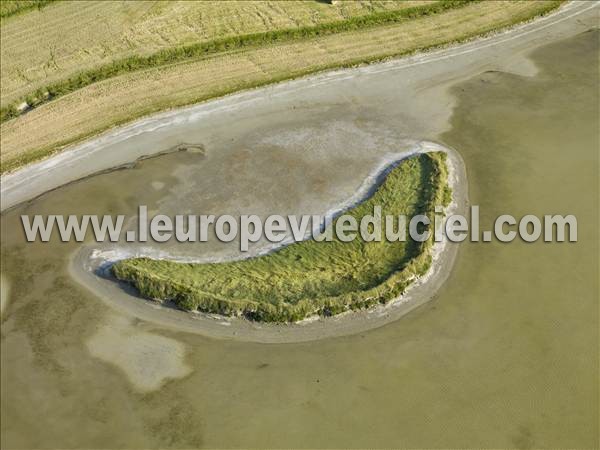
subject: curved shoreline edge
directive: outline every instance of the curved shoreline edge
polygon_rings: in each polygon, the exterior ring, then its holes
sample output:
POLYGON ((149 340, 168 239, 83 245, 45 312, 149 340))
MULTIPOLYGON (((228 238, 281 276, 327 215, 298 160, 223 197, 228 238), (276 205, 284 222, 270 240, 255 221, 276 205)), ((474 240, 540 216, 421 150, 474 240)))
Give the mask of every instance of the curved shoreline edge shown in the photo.
MULTIPOLYGON (((202 335, 213 338, 264 343, 286 343, 303 342, 354 334, 380 327, 397 319, 432 299, 449 276, 458 252, 458 244, 446 240, 434 243, 432 250, 432 265, 428 272, 409 286, 403 295, 387 304, 359 311, 350 311, 330 317, 311 317, 299 322, 287 324, 270 324, 250 321, 243 318, 222 316, 197 312, 186 312, 129 294, 114 280, 107 279, 97 274, 98 269, 115 261, 132 255, 118 248, 102 252, 90 247, 82 247, 71 256, 69 271, 73 279, 100 298, 110 307, 129 316, 149 322, 158 327, 202 335)), ((464 162, 456 150, 433 142, 421 141, 410 151, 385 156, 366 179, 357 193, 341 205, 327 212, 335 214, 346 209, 370 192, 384 173, 393 163, 418 154, 436 151, 447 153, 448 183, 452 189, 452 201, 446 210, 446 215, 465 214, 468 207, 468 188, 464 162)), ((267 253, 288 244, 280 243, 262 250, 259 254, 267 253)), ((157 257, 158 251, 146 248, 142 250, 144 256, 157 257)), ((160 258, 178 260, 174 255, 160 253, 160 258)), ((207 259, 196 259, 195 262, 207 262, 207 259)))

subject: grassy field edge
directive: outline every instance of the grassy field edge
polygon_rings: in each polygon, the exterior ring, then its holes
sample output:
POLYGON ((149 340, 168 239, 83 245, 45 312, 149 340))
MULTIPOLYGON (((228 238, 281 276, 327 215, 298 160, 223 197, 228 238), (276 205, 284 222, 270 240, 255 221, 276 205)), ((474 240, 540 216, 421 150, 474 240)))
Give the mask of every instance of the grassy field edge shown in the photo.
POLYGON ((4 1, 0 2, 0 18, 5 19, 31 11, 36 9, 40 10, 46 6, 58 0, 17 0, 12 2, 4 1))
POLYGON ((134 71, 183 62, 191 62, 220 53, 235 50, 248 49, 285 42, 308 39, 343 32, 360 30, 383 25, 387 25, 434 14, 461 7, 480 0, 444 0, 437 3, 390 11, 385 11, 317 25, 255 33, 234 36, 163 50, 148 56, 133 56, 115 61, 77 74, 64 80, 42 87, 18 100, 0 108, 0 123, 17 117, 24 112, 91 84, 134 71), (24 102, 28 105, 23 111, 18 106, 24 102))
POLYGON ((395 58, 403 57, 420 52, 424 52, 459 44, 485 37, 546 15, 557 9, 566 0, 556 0, 530 14, 517 16, 510 24, 498 27, 490 27, 474 33, 467 33, 452 39, 440 42, 427 46, 416 47, 407 51, 385 53, 365 58, 358 58, 349 62, 326 64, 305 70, 298 70, 285 75, 275 76, 256 82, 249 82, 233 89, 216 90, 202 95, 189 98, 184 101, 166 102, 157 106, 142 109, 122 119, 98 127, 90 131, 7 159, 0 163, 0 174, 4 174, 18 169, 29 164, 49 157, 72 145, 79 143, 109 130, 156 113, 200 103, 240 92, 258 88, 331 70, 349 68, 367 64, 372 64, 395 58))

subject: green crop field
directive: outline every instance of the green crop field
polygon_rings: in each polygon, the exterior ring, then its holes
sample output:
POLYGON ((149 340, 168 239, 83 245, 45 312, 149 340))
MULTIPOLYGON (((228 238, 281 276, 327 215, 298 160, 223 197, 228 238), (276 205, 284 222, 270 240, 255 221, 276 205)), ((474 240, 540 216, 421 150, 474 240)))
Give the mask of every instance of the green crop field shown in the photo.
MULTIPOLYGON (((243 315, 253 320, 279 322, 297 321, 312 315, 332 315, 351 309, 360 309, 387 302, 399 296, 415 278, 427 271, 431 263, 430 249, 433 237, 424 242, 406 241, 388 241, 385 237, 385 220, 382 220, 383 240, 366 242, 360 235, 351 242, 341 242, 335 235, 331 242, 310 240, 295 243, 263 256, 232 262, 199 264, 182 263, 144 258, 127 259, 114 264, 111 271, 117 278, 132 283, 143 296, 154 299, 171 300, 180 308, 229 315, 243 315)), ((444 153, 436 152, 411 157, 403 161, 391 171, 372 197, 347 212, 359 222, 364 215, 373 214, 374 205, 382 206, 382 215, 407 215, 425 214, 433 218, 435 206, 447 204, 450 199, 444 153)), ((328 226, 335 227, 337 219, 328 226)))

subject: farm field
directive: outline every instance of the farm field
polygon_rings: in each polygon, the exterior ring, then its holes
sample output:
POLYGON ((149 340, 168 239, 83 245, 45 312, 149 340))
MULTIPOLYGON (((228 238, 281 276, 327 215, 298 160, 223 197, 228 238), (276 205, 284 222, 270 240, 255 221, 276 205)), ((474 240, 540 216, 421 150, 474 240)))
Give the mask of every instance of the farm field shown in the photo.
MULTIPOLYGON (((115 126, 158 111, 194 103, 233 92, 333 68, 370 62, 467 39, 526 20, 556 8, 561 3, 556 1, 490 1, 474 3, 454 9, 393 24, 355 31, 343 32, 305 40, 286 42, 259 47, 219 53, 197 61, 182 62, 130 73, 95 83, 44 104, 21 116, 3 123, 0 127, 2 151, 0 157, 3 171, 11 170, 31 161, 42 158, 76 142, 115 126)), ((49 6, 40 13, 34 12, 26 14, 43 14, 56 6, 49 6)))
POLYGON ((3 80, 0 97, 3 105, 14 101, 45 85, 70 76, 76 73, 134 55, 148 55, 161 50, 238 35, 319 25, 385 11, 405 9, 434 2, 430 0, 425 2, 411 1, 381 1, 343 2, 334 6, 315 1, 246 1, 208 2, 178 1, 171 2, 143 1, 126 2, 116 1, 54 2, 20 15, 3 19, 0 32, 3 43, 1 52, 3 61, 1 75, 3 80))

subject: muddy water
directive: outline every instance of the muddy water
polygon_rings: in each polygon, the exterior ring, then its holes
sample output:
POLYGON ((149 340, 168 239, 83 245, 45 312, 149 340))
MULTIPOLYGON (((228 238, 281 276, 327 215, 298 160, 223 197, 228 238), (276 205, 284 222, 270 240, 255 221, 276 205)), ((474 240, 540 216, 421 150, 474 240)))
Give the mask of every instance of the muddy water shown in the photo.
MULTIPOLYGON (((332 123, 328 117, 312 117, 303 123, 283 124, 277 132, 262 130, 208 151, 206 155, 177 153, 145 161, 133 169, 116 171, 66 186, 2 215, 2 277, 11 286, 2 303, 2 448, 113 448, 270 446, 287 447, 596 447, 598 443, 598 134, 598 32, 589 32, 536 50, 531 56, 540 71, 533 78, 498 72, 482 73, 452 87, 456 100, 451 130, 436 138, 460 151, 467 165, 471 202, 481 205, 483 226, 499 213, 525 214, 572 213, 579 219, 578 244, 463 244, 452 276, 434 301, 394 323, 366 333, 305 344, 266 345, 217 340, 157 328, 151 324, 121 316, 71 280, 66 267, 78 244, 25 244, 18 220, 19 214, 132 213, 140 202, 162 211, 239 212, 257 208, 259 213, 319 211, 346 198, 388 148, 406 143, 392 132, 393 113, 374 122, 345 119, 342 110, 332 123), (322 130, 337 129, 338 153, 321 155, 322 143, 334 139, 322 130)), ((234 253, 233 246, 220 247, 213 242, 193 251, 220 254, 234 253)))

